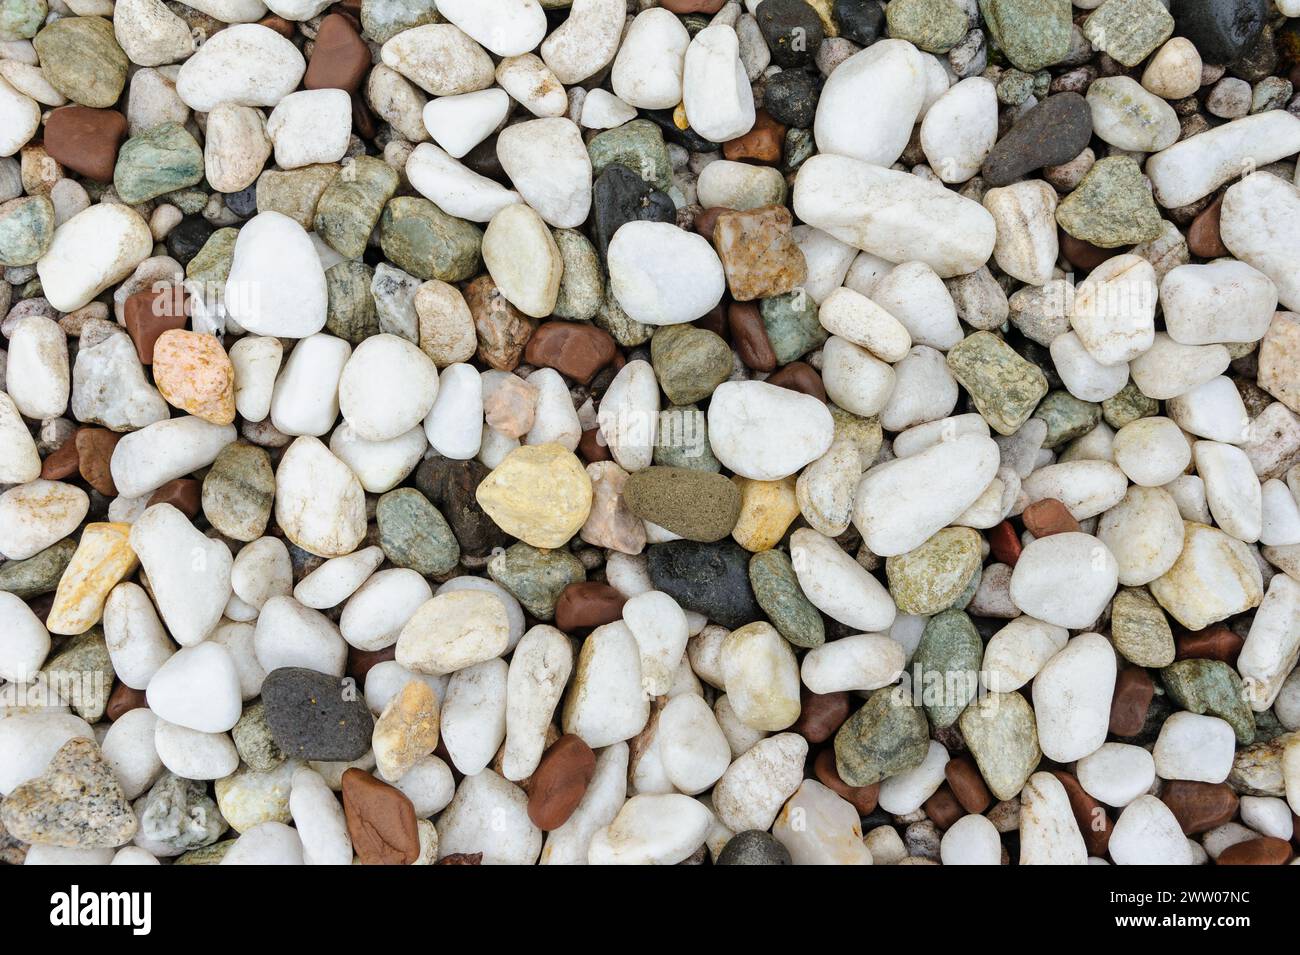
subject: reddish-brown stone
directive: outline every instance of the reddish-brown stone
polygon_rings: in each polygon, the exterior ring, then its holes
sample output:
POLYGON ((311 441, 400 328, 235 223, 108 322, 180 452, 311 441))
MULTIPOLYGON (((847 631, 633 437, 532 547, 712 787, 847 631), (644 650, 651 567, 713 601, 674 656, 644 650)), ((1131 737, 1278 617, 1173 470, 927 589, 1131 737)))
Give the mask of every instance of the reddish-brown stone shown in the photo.
POLYGON ((529 782, 528 814, 533 823, 544 831, 551 831, 560 827, 574 812, 586 791, 594 774, 595 756, 591 747, 576 734, 563 735, 545 751, 529 782))
POLYGON ((1136 736, 1143 728, 1154 692, 1154 683, 1145 669, 1138 667, 1128 667, 1118 672, 1111 706, 1109 728, 1110 733, 1122 737, 1136 736))
POLYGON ((114 449, 122 435, 102 428, 83 427, 79 429, 74 438, 78 457, 80 475, 96 490, 107 497, 115 497, 117 492, 111 473, 111 460, 114 449))
POLYGON ((623 594, 607 583, 596 581, 585 581, 567 585, 560 594, 555 607, 555 627, 566 633, 590 629, 617 621, 621 618, 622 610, 627 598, 623 594))
POLYGON ((1192 254, 1205 258, 1217 258, 1227 256, 1231 254, 1222 241, 1220 229, 1220 225, 1223 196, 1221 195, 1200 213, 1196 216, 1188 230, 1187 236, 1188 248, 1192 254))
POLYGON ((1206 832, 1230 821, 1236 816, 1239 804, 1238 795, 1225 783, 1214 784, 1185 780, 1172 780, 1165 783, 1160 795, 1161 800, 1168 806, 1187 836, 1206 832))
POLYGON ((1177 660, 1201 658, 1221 661, 1235 666, 1239 654, 1245 642, 1243 638, 1225 627, 1213 627, 1200 631, 1184 633, 1175 638, 1177 660))
POLYGON ((483 853, 479 852, 477 853, 456 853, 445 856, 436 863, 438 865, 465 865, 474 866, 481 865, 483 853))
POLYGON ((726 339, 727 331, 726 306, 720 303, 703 316, 691 323, 696 327, 710 331, 726 339))
POLYGON ((853 787, 845 783, 838 774, 833 747, 827 747, 819 752, 814 761, 814 772, 819 781, 853 805, 860 815, 868 815, 875 810, 878 803, 880 783, 865 787, 853 787))
POLYGON ((152 365, 154 348, 159 337, 167 331, 185 329, 187 322, 185 292, 183 286, 168 285, 157 289, 149 289, 135 293, 127 297, 123 305, 124 324, 133 341, 142 365, 152 365))
POLYGON ((759 108, 756 113, 755 123, 750 131, 739 137, 723 144, 724 159, 736 161, 746 161, 767 165, 777 165, 781 160, 787 130, 785 126, 777 121, 764 110, 759 108))
POLYGON ((578 446, 578 453, 587 464, 612 460, 612 456, 606 444, 601 440, 599 428, 593 428, 583 432, 580 438, 578 446))
POLYGON ((792 233, 793 218, 788 208, 778 205, 769 205, 743 211, 728 211, 719 216, 713 229, 713 243, 723 266, 730 295, 738 302, 755 301, 788 293, 803 285, 807 277, 807 262, 792 233))
POLYGON ((770 341, 758 306, 752 302, 732 302, 728 308, 729 337, 743 363, 755 371, 772 372, 776 367, 776 356, 770 341))
POLYGON ((189 478, 170 480, 154 491, 147 501, 147 506, 163 503, 171 504, 192 520, 198 515, 201 505, 201 481, 189 478))
POLYGON ((713 243, 715 229, 718 218, 725 213, 735 211, 727 207, 710 207, 696 215, 693 225, 695 231, 713 243))
POLYGON ((145 691, 132 688, 118 681, 111 692, 106 705, 105 713, 110 721, 114 721, 130 710, 147 707, 145 691))
POLYGON ((922 809, 934 824, 941 830, 946 830, 966 814, 964 808, 957 799, 947 784, 943 784, 930 798, 923 803, 922 809))
POLYGON ((827 394, 821 377, 811 366, 802 361, 794 361, 780 368, 766 379, 767 383, 815 397, 824 402, 827 401, 827 394))
POLYGON ((46 123, 44 135, 44 145, 47 153, 66 168, 96 181, 107 182, 112 180, 119 147, 128 135, 128 123, 122 113, 111 109, 97 109, 79 105, 69 105, 52 111, 46 123))
POLYGON ((353 127, 357 135, 363 139, 372 139, 378 134, 378 126, 376 118, 360 92, 352 92, 351 99, 353 127))
POLYGON ((419 857, 419 837, 414 807, 410 799, 399 790, 356 768, 350 768, 342 775, 342 795, 346 822, 356 855, 364 865, 409 865, 419 857))
POLYGON ((371 64, 370 51, 358 33, 349 17, 332 12, 321 21, 313 50, 303 81, 304 89, 339 88, 351 93, 357 90, 371 64))
POLYGON ((359 684, 363 683, 368 672, 377 664, 395 659, 396 647, 395 643, 388 647, 373 651, 365 651, 349 646, 346 673, 359 684))
POLYGON ((1086 793, 1074 775, 1060 770, 1051 771, 1065 788, 1076 822, 1084 841, 1089 855, 1096 857, 1104 857, 1114 825, 1102 804, 1086 793))
POLYGON ((1236 844, 1224 850, 1215 862, 1219 865, 1288 865, 1294 856, 1290 844, 1279 838, 1266 836, 1236 844))
POLYGON ((853 707, 853 701, 847 690, 818 695, 805 687, 801 687, 801 707, 799 719, 789 729, 805 738, 811 744, 819 744, 831 738, 850 715, 853 707))
POLYGON ((700 13, 709 14, 717 13, 727 0, 661 0, 660 5, 673 13, 680 14, 700 13))
POLYGON ((1090 270, 1124 251, 1124 248, 1102 248, 1074 237, 1062 229, 1058 229, 1060 251, 1070 263, 1081 269, 1090 270))
POLYGON ((41 478, 47 480, 60 480, 78 473, 79 461, 74 432, 60 447, 49 454, 42 463, 41 478))
POLYGON ((1022 546, 1019 535, 1013 525, 1004 520, 989 531, 988 538, 991 552, 995 560, 1012 567, 1016 565, 1022 550, 1022 546))
POLYGON ((950 760, 945 767, 945 778, 954 796, 967 813, 982 814, 993 802, 992 796, 972 757, 965 755, 961 755, 950 760))
POLYGON ((1047 537, 1056 534, 1078 532, 1080 528, 1079 522, 1072 516, 1068 509, 1061 501, 1049 497, 1035 502, 1024 509, 1022 519, 1027 530, 1037 538, 1047 537))
POLYGON ((284 18, 274 15, 270 15, 257 22, 258 24, 273 30, 278 33, 286 39, 292 40, 295 32, 295 27, 292 22, 284 18))
POLYGON ((538 366, 550 367, 582 384, 588 384, 598 371, 610 363, 617 354, 617 344, 609 333, 589 323, 564 321, 548 321, 539 326, 528 341, 524 354, 525 362, 538 366))

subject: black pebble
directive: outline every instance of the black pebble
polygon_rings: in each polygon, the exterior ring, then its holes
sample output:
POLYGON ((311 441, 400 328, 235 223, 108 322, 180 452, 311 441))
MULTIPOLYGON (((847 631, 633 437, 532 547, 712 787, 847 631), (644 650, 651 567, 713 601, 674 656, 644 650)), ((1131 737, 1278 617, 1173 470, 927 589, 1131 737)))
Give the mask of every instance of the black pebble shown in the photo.
POLYGON ((593 188, 592 231, 594 244, 602 260, 606 257, 609 244, 618 228, 629 222, 642 221, 676 223, 676 208, 672 199, 623 165, 615 163, 608 166, 597 179, 593 188))
POLYGON ((464 554, 473 557, 486 557, 495 547, 507 547, 513 540, 491 520, 479 505, 475 497, 477 487, 491 471, 477 459, 457 460, 436 456, 424 461, 416 471, 415 485, 428 499, 438 507, 450 526, 464 554))
POLYGON ((1175 20, 1175 32, 1191 41, 1206 62, 1222 65, 1237 59, 1258 36, 1267 22, 1268 0, 1174 0, 1170 10, 1175 20))
POLYGON ((1072 160, 1088 145, 1092 135, 1091 109, 1083 96, 1072 92, 1064 92, 1049 97, 1028 111, 996 144, 983 164, 982 174, 988 186, 1005 186, 1046 165, 1058 165, 1072 160))
POLYGON ((267 720, 273 739, 287 757, 299 759, 348 762, 361 758, 370 749, 374 719, 356 682, 305 668, 288 667, 277 669, 268 674, 263 684, 261 694, 267 720))
POLYGON ((225 207, 240 217, 247 218, 252 217, 257 213, 256 192, 256 182, 238 192, 224 194, 225 207))
POLYGON ((185 265, 199 252, 215 230, 211 223, 199 215, 187 215, 167 234, 165 244, 169 254, 181 264, 185 265))
POLYGON ((717 150, 717 144, 701 136, 692 129, 680 130, 674 122, 673 109, 665 110, 643 110, 640 115, 656 124, 663 132, 665 140, 681 146, 691 152, 712 152, 717 150))
POLYGON ((732 541, 705 543, 681 540, 648 547, 648 571, 655 588, 669 594, 684 608, 701 613, 730 630, 748 623, 765 619, 752 591, 748 573, 749 553, 732 541))
POLYGON ((745 830, 733 836, 726 844, 717 859, 717 865, 775 865, 784 866, 793 864, 788 849, 769 833, 761 830, 745 830))
POLYGON ((756 9, 755 16, 771 53, 772 61, 783 68, 803 66, 813 61, 824 38, 824 31, 820 18, 815 10, 803 0, 763 0, 756 9))
POLYGON ((884 23, 884 11, 876 0, 835 0, 832 13, 839 26, 840 36, 865 47, 874 43, 880 36, 884 23))
POLYGON ((817 79, 805 70, 785 70, 773 76, 767 81, 763 97, 763 107, 775 120, 789 127, 810 128, 813 124, 819 93, 817 79))

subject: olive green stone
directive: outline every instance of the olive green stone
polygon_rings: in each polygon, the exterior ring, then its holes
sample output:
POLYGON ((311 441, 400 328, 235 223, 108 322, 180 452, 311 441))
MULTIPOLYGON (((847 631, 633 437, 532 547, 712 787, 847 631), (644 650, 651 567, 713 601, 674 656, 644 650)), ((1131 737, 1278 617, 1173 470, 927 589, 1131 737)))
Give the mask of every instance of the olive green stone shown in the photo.
POLYGON ((1135 67, 1173 34, 1175 22, 1161 0, 1106 0, 1085 21, 1082 28, 1084 35, 1096 50, 1103 51, 1126 67, 1135 67))
POLYGON ((848 440, 858 447, 860 460, 863 470, 870 466, 878 456, 883 444, 883 429, 877 416, 866 418, 854 414, 831 404, 829 408, 833 419, 835 441, 848 440))
POLYGON ((327 316, 325 330, 355 346, 365 339, 380 332, 375 300, 370 292, 375 270, 361 261, 349 260, 337 263, 325 272, 327 291, 327 316))
POLYGON ((713 453, 708 440, 706 415, 694 405, 671 406, 660 412, 657 439, 653 453, 653 464, 658 465, 685 468, 717 473, 721 470, 721 465, 713 453))
POLYGON ((373 157, 359 156, 345 164, 339 173, 330 180, 316 204, 314 220, 315 231, 335 250, 349 259, 359 259, 365 253, 368 241, 387 203, 394 195, 401 180, 396 170, 384 161, 373 157))
POLYGON ((61 93, 74 102, 87 107, 106 108, 113 106, 121 95, 128 68, 128 58, 116 41, 113 24, 100 17, 70 17, 57 19, 40 30, 32 41, 38 55, 45 78, 61 93))
POLYGON ((1274 710, 1270 709, 1266 711, 1252 714, 1255 721, 1255 733, 1253 742, 1257 744, 1270 741, 1289 732, 1279 721, 1274 710))
POLYGON ((0 265, 19 267, 34 264, 48 249, 55 226, 53 203, 46 196, 30 196, 13 199, 0 204, 0 265))
POLYGON ((202 213, 210 200, 211 196, 200 188, 186 187, 171 191, 160 197, 164 201, 176 206, 186 215, 196 215, 202 213))
POLYGON ((262 448, 247 444, 231 443, 220 452, 203 480, 201 499, 204 515, 214 528, 226 536, 241 541, 249 542, 263 535, 270 517, 275 488, 275 475, 267 452, 262 448))
POLYGON ((835 735, 834 746, 837 773, 847 785, 855 787, 869 786, 917 767, 924 761, 929 749, 929 726, 923 711, 912 704, 908 695, 898 687, 884 687, 873 692, 865 704, 842 725, 835 735))
POLYGON ((429 200, 418 197, 399 197, 390 201, 382 214, 380 240, 384 256, 399 268, 423 280, 437 279, 447 282, 459 282, 473 277, 479 270, 482 232, 476 225, 445 213, 429 200))
POLYGON ((801 588, 789 557, 783 551, 769 550, 754 554, 749 563, 748 571, 750 583, 758 603, 772 624, 788 642, 798 647, 809 648, 820 646, 825 642, 824 622, 818 610, 808 601, 801 588))
POLYGON ((443 22, 437 12, 435 0, 362 0, 360 15, 364 36, 378 44, 382 44, 403 31, 425 24, 443 22))
POLYGON ((96 625, 84 633, 70 638, 59 652, 47 661, 39 678, 52 694, 62 698, 76 714, 90 723, 98 721, 104 714, 114 679, 114 671, 101 626, 96 625))
POLYGON ((402 488, 380 496, 376 509, 376 521, 380 536, 379 543, 387 558, 396 566, 413 569, 425 576, 441 576, 456 568, 460 558, 460 547, 449 525, 441 513, 418 489, 402 488))
POLYGON ((818 320, 818 306, 811 296, 800 288, 792 292, 761 300, 760 313, 778 365, 784 365, 821 346, 829 336, 818 320))
POLYGON ((952 0, 891 0, 886 9, 886 14, 890 37, 909 41, 921 49, 934 54, 946 53, 961 41, 967 32, 969 23, 966 13, 952 0))
POLYGON ((233 260, 234 248, 239 233, 236 228, 227 227, 214 231, 186 266, 186 277, 196 282, 206 283, 216 286, 223 286, 228 276, 233 260))
POLYGON ((914 692, 920 690, 922 703, 932 725, 941 728, 951 725, 976 696, 984 646, 969 616, 961 610, 947 610, 932 617, 926 624, 919 644, 910 663, 914 692))
POLYGON ((1033 415, 1047 423, 1047 434, 1043 442, 1043 448, 1052 449, 1091 432, 1101 420, 1101 407, 1097 404, 1080 400, 1063 390, 1050 392, 1039 404, 1033 415))
POLYGON ((238 841, 236 837, 214 843, 208 846, 186 852, 175 859, 174 865, 195 865, 212 866, 219 865, 227 853, 234 845, 238 841))
POLYGON ((259 700, 246 707, 231 733, 234 744, 243 762, 255 771, 262 772, 270 771, 283 762, 286 757, 275 741, 266 718, 264 704, 259 700))
POLYGON ((973 575, 979 570, 982 560, 981 537, 977 531, 966 527, 950 527, 939 531, 918 547, 904 554, 887 558, 886 571, 890 591, 901 614, 932 615, 952 607, 968 588, 973 575))
POLYGON ((1057 222, 1068 234, 1102 248, 1112 248, 1140 243, 1157 237, 1162 232, 1162 220, 1149 188, 1138 164, 1129 156, 1114 156, 1097 161, 1073 192, 1059 203, 1056 214, 1057 222))
POLYGON ((703 542, 718 541, 730 534, 739 516, 741 503, 739 490, 731 480, 721 475, 695 469, 652 466, 632 473, 625 484, 622 494, 624 502, 633 514, 688 540, 703 542))
POLYGON ((1047 378, 1038 367, 1021 356, 992 332, 976 331, 948 351, 947 364, 954 377, 969 392, 978 411, 994 430, 1003 435, 1013 435, 1029 417, 1048 390, 1047 378))
POLYGON ((983 570, 982 566, 977 566, 963 590, 952 604, 952 609, 965 610, 977 593, 982 580, 983 570))
POLYGON ((728 379, 733 369, 733 359, 731 349, 721 337, 711 331, 686 324, 660 328, 651 340, 651 362, 663 391, 674 404, 689 404, 709 397, 716 387, 728 379))
POLYGON ((1034 77, 1029 73, 1016 69, 1006 69, 997 81, 996 94, 999 102, 1009 106, 1018 106, 1024 103, 1033 95, 1034 77))
POLYGON ((191 135, 177 122, 162 123, 128 140, 121 146, 114 172, 114 187, 122 201, 132 206, 201 181, 204 169, 204 158, 202 149, 191 135))
POLYGON ((0 565, 0 591, 10 592, 23 600, 49 593, 55 590, 76 549, 76 544, 71 538, 67 538, 26 559, 6 562, 0 565))
POLYGON ((1071 45, 1072 5, 1069 0, 980 0, 979 6, 995 43, 1016 67, 1031 73, 1060 62, 1069 54, 1071 45))
POLYGON ((563 269, 559 292, 552 313, 554 317, 576 321, 591 321, 600 309, 605 293, 600 262, 593 245, 581 232, 568 229, 554 229, 553 234, 563 262, 563 269))
POLYGON ((340 167, 335 164, 317 164, 290 170, 266 170, 258 178, 256 190, 257 212, 277 211, 293 219, 307 231, 314 227, 315 213, 320 200, 327 187, 340 172, 340 167))
POLYGON ((595 325, 610 333, 618 344, 626 348, 631 348, 645 343, 654 332, 654 328, 636 321, 626 314, 616 299, 611 288, 607 288, 600 308, 592 319, 595 325))
POLYGON ((5 42, 32 38, 40 28, 48 11, 46 0, 0 0, 0 41, 5 42))
POLYGON ((1113 642, 1117 651, 1131 663, 1144 667, 1165 667, 1174 660, 1175 648, 1172 631, 1163 611, 1146 590, 1137 588, 1122 588, 1113 600, 1111 625, 1113 642))
POLYGON ((566 586, 585 581, 585 568, 579 559, 570 552, 562 550, 541 550, 521 541, 490 558, 487 567, 489 576, 516 597, 530 613, 539 620, 546 621, 553 619, 556 602, 566 586))
POLYGON ((639 175, 641 179, 661 190, 668 190, 672 184, 672 166, 667 147, 660 128, 648 119, 636 119, 621 126, 596 134, 587 145, 592 166, 593 179, 598 177, 610 164, 619 164, 639 175))
POLYGON ((1199 715, 1208 714, 1222 719, 1231 725, 1241 746, 1255 742, 1256 732, 1255 716, 1246 701, 1245 691, 1240 677, 1230 665, 1222 661, 1206 659, 1188 659, 1171 663, 1160 671, 1161 680, 1167 692, 1175 704, 1185 710, 1199 715))
POLYGON ((991 793, 999 800, 1014 799, 1043 758, 1038 741, 1034 711, 1019 692, 987 693, 966 708, 957 725, 991 793))
POLYGON ((1128 424, 1145 417, 1156 416, 1159 412, 1159 402, 1143 394, 1131 380, 1121 391, 1101 403, 1103 420, 1113 429, 1118 430, 1128 424))

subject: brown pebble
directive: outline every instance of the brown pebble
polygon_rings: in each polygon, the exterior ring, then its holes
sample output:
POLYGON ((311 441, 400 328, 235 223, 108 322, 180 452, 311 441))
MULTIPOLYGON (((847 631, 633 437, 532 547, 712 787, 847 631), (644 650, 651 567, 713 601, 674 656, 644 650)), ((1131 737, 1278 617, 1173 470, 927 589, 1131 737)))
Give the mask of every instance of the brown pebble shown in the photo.
POLYGON ((97 109, 79 105, 69 105, 52 111, 45 125, 44 144, 47 153, 68 169, 99 182, 108 182, 112 180, 119 147, 128 135, 128 123, 122 113, 111 109, 97 109))
POLYGON ((949 760, 945 767, 945 777, 954 796, 968 814, 982 814, 993 802, 992 795, 984 781, 973 759, 965 754, 949 760))
POLYGON ((1154 683, 1145 669, 1138 667, 1128 667, 1118 672, 1110 712, 1109 732, 1120 737, 1134 737, 1140 732, 1145 724, 1148 710, 1154 694, 1154 683))
POLYGON ((123 435, 101 428, 81 427, 74 437, 78 458, 80 475, 96 490, 107 497, 116 497, 117 491, 111 473, 111 460, 115 446, 123 435))
POLYGON ((756 121, 750 131, 739 137, 723 144, 724 159, 736 161, 746 161, 767 165, 777 165, 781 160, 787 129, 764 110, 760 109, 756 111, 756 121))
POLYGON ((1201 658, 1221 661, 1235 666, 1239 654, 1245 642, 1243 638, 1225 627, 1212 627, 1204 630, 1181 634, 1175 638, 1176 650, 1176 660, 1201 658))
POLYGON ((147 706, 145 690, 134 689, 118 681, 111 692, 106 705, 105 713, 110 721, 115 721, 128 711, 147 706))
POLYGON ((612 460, 612 456, 607 446, 601 438, 599 428, 593 428, 583 432, 580 438, 577 450, 582 459, 588 464, 612 460))
POLYGON ((360 92, 352 92, 351 98, 353 127, 356 133, 360 138, 369 140, 374 138, 378 132, 377 120, 360 92))
POLYGON ((540 325, 528 341, 524 354, 524 361, 532 365, 549 367, 582 384, 588 384, 598 371, 613 360, 618 350, 614 338, 607 332, 589 323, 564 321, 549 321, 540 325))
POLYGON ((922 809, 934 824, 941 830, 946 830, 961 818, 967 814, 947 784, 943 784, 930 798, 923 803, 922 809))
POLYGON ((802 736, 811 744, 818 744, 832 738, 852 712, 853 701, 847 690, 823 694, 817 694, 801 686, 801 707, 799 719, 788 730, 802 736))
POLYGON ((717 221, 721 215, 734 211, 728 207, 711 207, 704 210, 695 217, 693 226, 695 231, 712 243, 714 238, 714 234, 717 221))
POLYGON ((717 13, 727 0, 661 0, 660 6, 676 14, 704 13, 709 14, 717 13))
POLYGON ((725 339, 727 335, 726 305, 720 303, 703 316, 691 323, 696 327, 712 332, 725 339))
POLYGON ((349 645, 346 669, 347 675, 351 677, 359 684, 363 683, 368 672, 377 664, 395 659, 396 649, 396 642, 388 647, 373 651, 363 651, 349 645))
POLYGON ((1104 857, 1114 825, 1102 804, 1085 792, 1074 775, 1060 770, 1053 770, 1052 774, 1061 782, 1067 793, 1076 822, 1085 843, 1089 856, 1104 857))
POLYGON ((142 365, 152 365, 156 341, 167 331, 184 329, 187 323, 185 293, 183 286, 168 285, 157 289, 149 289, 129 295, 123 304, 124 324, 133 341, 142 365))
POLYGON ((1035 502, 1024 509, 1022 519, 1027 530, 1037 538, 1047 537, 1056 534, 1078 532, 1081 526, 1061 501, 1049 497, 1035 502))
POLYGON ((463 288, 463 296, 474 320, 478 343, 477 357, 494 369, 512 372, 518 365, 524 349, 536 326, 534 321, 521 313, 507 301, 489 275, 484 275, 475 279, 463 288))
POLYGON ((304 89, 339 88, 351 93, 357 91, 371 64, 371 55, 369 49, 359 35, 350 17, 331 12, 320 23, 317 36, 303 81, 304 89))
POLYGON ((853 805, 860 815, 868 815, 875 810, 878 803, 880 784, 876 783, 866 787, 852 787, 845 783, 838 774, 833 747, 827 747, 819 752, 814 761, 814 772, 819 781, 853 805))
POLYGON ((1216 865, 1285 865, 1290 863, 1294 855, 1289 844, 1280 838, 1266 836, 1239 843, 1229 847, 1221 853, 1216 861, 1216 865))
POLYGON ((42 463, 41 478, 47 480, 59 480, 77 474, 79 469, 79 460, 74 433, 60 447, 49 454, 42 463))
POLYGON ((349 768, 342 775, 342 794, 346 821, 355 852, 363 865, 409 865, 419 857, 419 840, 416 815, 412 801, 399 790, 359 769, 349 768))
POLYGON ((794 361, 780 368, 766 379, 767 383, 818 398, 822 402, 827 402, 827 395, 821 378, 811 366, 802 361, 794 361))
POLYGON ((988 538, 991 552, 995 560, 1014 568, 1023 549, 1019 535, 1012 524, 1004 520, 989 531, 988 538))
POLYGON ((1088 270, 1093 269, 1109 259, 1123 252, 1125 248, 1102 248, 1072 236, 1063 229, 1058 229, 1060 251, 1068 261, 1078 268, 1088 270))
POLYGON ((189 478, 170 480, 154 491, 147 501, 147 506, 163 503, 171 504, 183 513, 192 521, 199 513, 201 505, 201 481, 189 478))
POLYGON ((529 782, 528 815, 535 825, 548 832, 558 828, 570 817, 587 791, 595 769, 595 755, 590 746, 577 735, 567 734, 562 736, 545 751, 529 782))
POLYGON ((295 33, 295 27, 292 22, 276 15, 271 15, 258 21, 258 25, 266 27, 273 30, 278 33, 286 39, 292 40, 295 33))
POLYGON ((586 581, 568 584, 562 591, 555 606, 555 627, 566 633, 589 629, 615 622, 621 618, 622 610, 627 598, 609 584, 597 581, 586 581))
POLYGON ((450 854, 437 861, 436 865, 467 865, 474 866, 481 865, 483 853, 456 853, 450 854))
POLYGON ((713 243, 723 266, 729 291, 733 299, 739 302, 754 301, 788 293, 801 286, 807 279, 807 262, 792 233, 793 218, 789 209, 779 205, 770 205, 748 210, 726 212, 719 216, 713 230, 713 243))
POLYGON ((1221 214, 1223 199, 1222 195, 1195 217, 1188 230, 1187 237, 1188 248, 1192 254, 1205 258, 1217 258, 1227 256, 1231 254, 1222 241, 1220 229, 1221 214))
POLYGON ((758 306, 751 302, 732 302, 728 308, 729 337, 743 363, 752 370, 770 372, 776 368, 776 356, 770 341, 758 306))
POLYGON ((1160 796, 1178 821, 1185 834, 1190 836, 1206 832, 1229 822, 1236 816, 1239 805, 1238 795, 1225 783, 1214 784, 1185 780, 1171 780, 1164 783, 1160 796))

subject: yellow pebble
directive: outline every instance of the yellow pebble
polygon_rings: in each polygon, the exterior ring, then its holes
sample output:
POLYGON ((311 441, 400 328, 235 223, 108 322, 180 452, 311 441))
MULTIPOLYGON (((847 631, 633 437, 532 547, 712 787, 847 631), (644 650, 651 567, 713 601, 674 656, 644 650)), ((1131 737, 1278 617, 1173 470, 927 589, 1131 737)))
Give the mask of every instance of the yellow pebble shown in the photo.
POLYGON ((838 26, 835 21, 832 12, 834 0, 803 0, 816 11, 822 23, 825 35, 827 38, 839 36, 838 26))
POLYGON ((475 498, 490 518, 506 533, 538 548, 551 549, 563 546, 576 534, 586 521, 591 509, 593 494, 591 479, 576 456, 558 443, 522 446, 510 452, 477 488, 475 498))
POLYGON ((674 123, 678 129, 685 130, 689 128, 689 121, 687 117, 683 100, 674 110, 673 117, 674 123))
POLYGON ((46 626, 51 633, 67 635, 81 634, 101 620, 105 600, 114 586, 134 571, 139 561, 129 544, 130 523, 93 523, 86 526, 77 548, 59 583, 46 626))
POLYGON ((399 779, 419 760, 433 752, 438 743, 440 724, 439 701, 432 688, 422 680, 410 680, 388 704, 375 724, 372 737, 373 748, 378 768, 382 776, 391 780, 399 779))
POLYGON ((796 496, 796 478, 792 476, 776 481, 756 481, 737 476, 732 478, 741 493, 741 511, 732 535, 736 542, 751 552, 765 551, 774 547, 781 539, 792 522, 800 512, 796 496))

